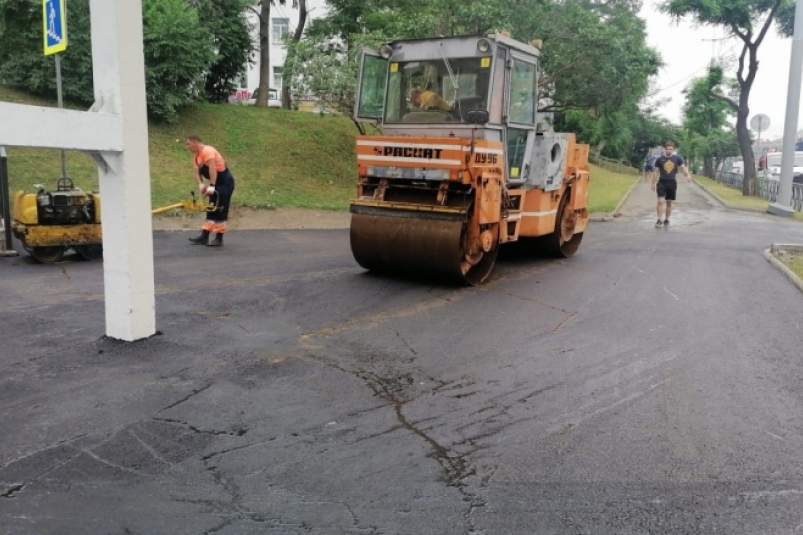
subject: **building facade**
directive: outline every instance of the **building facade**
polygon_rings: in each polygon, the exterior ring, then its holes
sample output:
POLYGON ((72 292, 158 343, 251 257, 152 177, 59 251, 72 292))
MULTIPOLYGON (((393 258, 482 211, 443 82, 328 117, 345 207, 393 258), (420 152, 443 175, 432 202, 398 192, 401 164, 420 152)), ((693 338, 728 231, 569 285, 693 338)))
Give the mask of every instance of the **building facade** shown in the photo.
MULTIPOLYGON (((283 86, 283 69, 287 54, 286 38, 293 35, 299 23, 299 10, 292 7, 292 1, 288 1, 285 6, 277 2, 271 6, 270 15, 269 34, 271 81, 269 87, 277 89, 280 99, 283 86)), ((259 43, 259 5, 255 5, 253 10, 248 10, 248 19, 252 26, 252 33, 257 49, 252 56, 254 63, 247 66, 247 70, 239 81, 239 89, 236 96, 243 100, 250 98, 254 90, 259 86, 260 56, 258 49, 259 43)), ((325 0, 307 0, 307 26, 312 20, 326 15, 327 5, 325 0)))

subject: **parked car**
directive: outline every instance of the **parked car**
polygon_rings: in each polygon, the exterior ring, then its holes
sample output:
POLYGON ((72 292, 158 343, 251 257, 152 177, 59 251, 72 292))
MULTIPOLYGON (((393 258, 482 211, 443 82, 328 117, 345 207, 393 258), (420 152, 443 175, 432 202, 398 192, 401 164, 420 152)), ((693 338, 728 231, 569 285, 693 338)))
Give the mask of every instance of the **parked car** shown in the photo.
MULTIPOLYGON (((773 153, 767 154, 767 172, 766 176, 771 180, 780 180, 782 152, 773 153)), ((793 166, 793 183, 803 183, 803 151, 796 151, 793 166)))
POLYGON ((315 113, 322 115, 327 115, 332 113, 332 111, 328 108, 324 106, 317 106, 311 108, 307 111, 315 113))
MULTIPOLYGON (((268 98, 268 108, 281 108, 282 104, 278 94, 278 90, 270 88, 268 98)), ((251 97, 242 102, 247 105, 255 105, 258 93, 258 88, 251 93, 251 97)))

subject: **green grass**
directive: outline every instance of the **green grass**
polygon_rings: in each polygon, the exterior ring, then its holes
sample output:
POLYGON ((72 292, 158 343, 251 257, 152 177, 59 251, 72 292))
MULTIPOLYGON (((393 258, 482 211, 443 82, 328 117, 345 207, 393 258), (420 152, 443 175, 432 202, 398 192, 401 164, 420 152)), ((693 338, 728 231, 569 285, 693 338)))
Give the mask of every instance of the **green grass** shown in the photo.
MULTIPOLYGON (((184 148, 184 137, 195 133, 222 152, 236 178, 235 204, 254 208, 293 207, 345 210, 356 191, 356 163, 355 138, 357 131, 350 119, 340 116, 322 116, 313 113, 251 107, 203 104, 199 103, 185 111, 175 124, 150 124, 149 143, 152 201, 155 208, 189 198, 189 191, 196 191, 192 170, 192 155, 184 148)), ((39 183, 53 189, 60 174, 59 151, 53 150, 8 148, 11 192, 21 189, 33 191, 31 185, 39 183)), ((634 177, 613 172, 591 165, 590 212, 611 212, 635 181, 634 177)), ((97 166, 90 157, 78 152, 67 152, 68 175, 78 187, 87 190, 98 189, 97 166)), ((0 85, 0 100, 48 106, 52 103, 0 85)))
POLYGON ((781 262, 794 272, 797 276, 803 279, 803 255, 782 255, 774 254, 775 258, 781 262))
MULTIPOLYGON (((198 104, 185 111, 178 123, 170 124, 150 124, 149 141, 152 199, 154 207, 166 205, 189 197, 189 191, 196 191, 192 170, 192 156, 184 147, 184 137, 195 133, 222 152, 236 178, 235 204, 258 208, 281 206, 308 207, 343 210, 356 191, 355 137, 357 130, 348 118, 333 116, 322 116, 313 113, 240 106, 198 104)), ((8 148, 11 191, 22 189, 32 191, 31 184, 40 183, 52 188, 60 174, 59 152, 55 150, 8 148)), ((68 152, 68 174, 78 187, 88 190, 98 188, 97 168, 89 156, 76 152, 68 152)), ((0 86, 0 100, 42 105, 49 103, 0 86)))
POLYGON ((619 174, 591 164, 591 175, 589 191, 589 211, 592 213, 607 212, 612 212, 617 206, 627 192, 639 178, 628 174, 619 174))
MULTIPOLYGON (((694 175, 694 178, 701 184, 713 192, 728 204, 737 208, 765 211, 769 204, 769 201, 760 197, 752 196, 745 196, 739 189, 728 186, 706 177, 694 175)), ((803 221, 803 213, 796 211, 793 215, 794 219, 803 221)))

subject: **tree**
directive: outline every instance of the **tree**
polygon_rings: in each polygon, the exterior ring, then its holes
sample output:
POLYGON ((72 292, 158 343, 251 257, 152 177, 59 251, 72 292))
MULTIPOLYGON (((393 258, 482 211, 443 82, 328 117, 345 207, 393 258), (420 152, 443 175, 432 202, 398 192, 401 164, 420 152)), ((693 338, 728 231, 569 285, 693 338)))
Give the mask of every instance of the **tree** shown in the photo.
POLYGON ((731 127, 724 128, 712 131, 705 139, 704 149, 702 152, 703 158, 713 159, 712 174, 712 179, 717 171, 726 158, 737 156, 740 152, 739 142, 737 133, 735 129, 731 127))
POLYGON ((694 172, 697 167, 697 163, 701 158, 704 163, 703 172, 711 178, 715 177, 717 171, 726 158, 737 156, 740 152, 737 135, 734 127, 728 125, 724 127, 710 130, 705 136, 693 131, 684 129, 680 141, 680 147, 690 169, 694 172), (710 165, 710 169, 705 169, 706 165, 710 165))
POLYGON ((204 86, 206 97, 213 102, 225 102, 230 94, 237 88, 237 80, 251 61, 251 55, 255 48, 251 36, 251 29, 246 17, 246 9, 253 2, 249 0, 196 0, 200 23, 212 37, 214 48, 214 59, 205 77, 204 86))
POLYGON ((645 24, 633 10, 623 6, 597 4, 589 0, 566 0, 562 2, 533 2, 532 7, 522 11, 511 23, 513 36, 525 41, 535 37, 543 41, 541 60, 543 93, 541 98, 552 98, 555 109, 592 109, 603 114, 605 108, 616 110, 629 101, 642 99, 647 93, 650 77, 656 75, 661 65, 660 57, 657 52, 646 45, 645 24))
POLYGON ((446 35, 478 34, 494 31, 507 25, 512 16, 511 9, 519 0, 432 0, 425 2, 414 0, 328 0, 328 15, 311 22, 308 35, 318 38, 337 37, 343 42, 345 50, 353 47, 353 36, 373 34, 385 36, 389 39, 408 39, 446 35))
POLYGON ((633 141, 628 158, 633 165, 639 168, 643 166, 643 162, 646 154, 653 148, 661 145, 666 141, 671 138, 671 132, 673 127, 668 120, 657 116, 655 110, 646 106, 644 110, 640 109, 634 117, 631 128, 633 137, 633 141))
MULTIPOLYGON (((534 9, 540 2, 529 0, 498 0, 494 1, 478 0, 431 0, 426 16, 416 17, 419 13, 414 10, 409 11, 413 16, 402 19, 397 19, 396 25, 402 27, 406 23, 412 31, 427 31, 427 36, 446 35, 479 34, 513 29, 515 19, 527 10, 534 9)), ((524 37, 524 41, 530 40, 524 37)))
MULTIPOLYGON (((299 12, 299 22, 290 40, 290 44, 288 45, 286 63, 293 61, 291 56, 295 49, 292 45, 299 42, 304 32, 308 13, 306 4, 306 0, 297 0, 299 12)), ((284 81, 284 87, 282 93, 282 107, 290 110, 292 102, 292 76, 288 76, 284 81)))
MULTIPOLYGON (((284 64, 289 76, 294 98, 311 95, 349 117, 353 117, 360 58, 362 48, 377 48, 383 39, 376 35, 353 35, 351 48, 346 51, 342 41, 319 36, 311 37, 292 44, 292 53, 288 53, 288 61, 284 64)), ((354 122, 361 135, 365 133, 364 125, 358 122, 354 122)))
MULTIPOLYGON (((598 1, 590 0, 431 0, 427 3, 410 0, 329 0, 330 9, 327 17, 312 21, 307 35, 322 43, 331 36, 337 36, 343 44, 342 51, 350 54, 355 36, 370 34, 394 39, 482 33, 509 30, 514 38, 526 42, 533 38, 541 38, 544 44, 540 65, 541 98, 550 106, 540 111, 585 110, 593 120, 579 122, 600 132, 604 130, 620 138, 613 145, 622 151, 633 142, 615 122, 629 119, 637 104, 647 93, 649 77, 656 74, 661 65, 659 54, 646 45, 644 22, 638 16, 639 0, 598 1), (616 113, 626 108, 629 113, 616 113)), ((605 144, 597 144, 598 152, 605 149, 605 144)))
MULTIPOLYGON (((736 77, 738 84, 738 95, 728 95, 723 92, 720 83, 712 87, 712 96, 728 104, 736 113, 736 131, 744 165, 743 195, 754 195, 756 191, 755 181, 756 175, 755 161, 752 149, 752 141, 747 122, 750 110, 748 104, 750 92, 758 70, 759 63, 757 57, 758 49, 771 25, 775 22, 780 31, 785 35, 791 35, 794 15, 794 0, 667 0, 660 6, 661 10, 677 18, 690 17, 696 22, 706 25, 720 26, 743 42, 736 72, 736 77)), ((720 77, 720 81, 724 83, 724 77, 720 77)))
MULTIPOLYGON (((54 57, 42 55, 42 3, 30 0, 0 0, 0 79, 3 83, 22 87, 34 94, 56 97, 56 89, 54 57)), ((92 71, 88 0, 71 0, 67 5, 67 17, 69 21, 69 49, 61 55, 64 99, 91 105, 94 98, 92 71)))
POLYGON ((543 40, 539 80, 541 101, 551 103, 541 111, 562 110, 584 110, 592 120, 582 121, 586 128, 593 127, 587 139, 596 138, 595 151, 601 154, 608 144, 619 143, 621 151, 628 144, 625 130, 639 103, 648 93, 650 77, 655 76, 661 65, 660 55, 646 44, 645 23, 629 3, 594 2, 590 0, 567 0, 560 2, 525 2, 529 6, 516 12, 516 17, 510 21, 513 36, 525 41, 536 37, 543 40))
MULTIPOLYGON (((446 11, 454 29, 477 31, 483 29, 482 22, 493 21, 493 26, 484 30, 509 30, 514 38, 526 42, 536 37, 543 42, 539 65, 539 112, 566 111, 568 121, 561 126, 576 132, 583 141, 592 144, 596 153, 621 159, 632 159, 636 141, 634 132, 641 127, 638 123, 639 107, 648 93, 650 77, 656 75, 661 65, 660 55, 646 44, 644 21, 637 16, 641 4, 636 0, 561 0, 500 0, 490 3, 483 3, 480 10, 454 0, 434 0, 452 6, 446 11)), ((443 14, 435 17, 442 26, 443 14)))
POLYGON ((143 21, 144 55, 146 68, 147 104, 152 117, 169 121, 177 121, 179 108, 196 99, 203 88, 203 76, 213 63, 214 59, 210 36, 202 29, 196 9, 189 9, 185 0, 143 0, 143 21))
MULTIPOLYGON (((203 95, 205 77, 215 63, 214 39, 200 21, 196 0, 143 0, 143 32, 148 114, 151 118, 170 121, 177 120, 179 108, 203 95)), ((35 0, 0 0, 0 81, 24 88, 32 93, 51 97, 55 95, 54 59, 42 55, 42 3, 35 0)), ((70 27, 70 46, 62 56, 63 87, 65 99, 87 106, 94 101, 91 50, 89 0, 71 0, 66 4, 70 27)))
MULTIPOLYGON (((683 108, 684 120, 683 126, 685 131, 697 135, 700 143, 714 140, 714 136, 719 135, 727 123, 727 119, 733 112, 732 108, 724 101, 713 97, 712 89, 721 83, 721 70, 712 66, 707 76, 695 79, 690 84, 684 91, 686 101, 683 108)), ((715 154, 704 147, 699 151, 703 158, 703 175, 714 179, 716 167, 714 160, 715 154)))
MULTIPOLYGON (((258 92, 255 105, 261 107, 268 108, 271 69, 270 64, 270 11, 276 0, 260 0, 259 5, 260 9, 257 14, 259 19, 259 39, 260 69, 258 92)), ((278 0, 280 5, 285 5, 287 0, 278 0)), ((296 4, 296 0, 294 0, 294 8, 296 4)))

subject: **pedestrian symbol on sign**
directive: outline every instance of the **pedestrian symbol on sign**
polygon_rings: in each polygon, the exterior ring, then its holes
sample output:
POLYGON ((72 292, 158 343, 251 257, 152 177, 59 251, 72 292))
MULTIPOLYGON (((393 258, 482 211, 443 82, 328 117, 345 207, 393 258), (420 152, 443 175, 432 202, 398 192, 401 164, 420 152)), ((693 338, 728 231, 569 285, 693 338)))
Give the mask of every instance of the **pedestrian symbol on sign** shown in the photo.
POLYGON ((66 50, 67 44, 66 19, 66 0, 43 0, 44 30, 44 49, 45 55, 51 55, 66 50))

